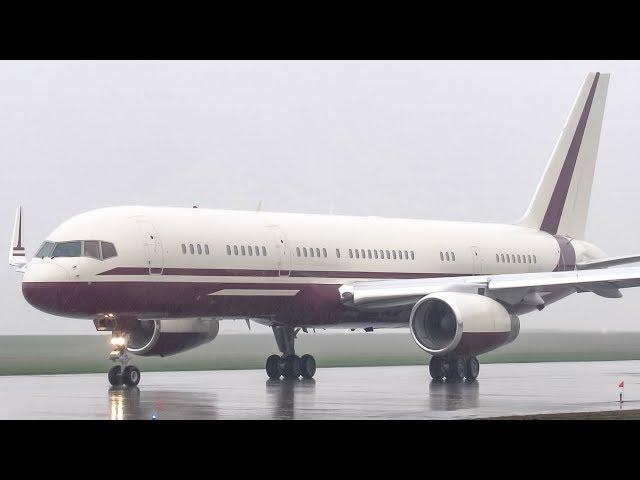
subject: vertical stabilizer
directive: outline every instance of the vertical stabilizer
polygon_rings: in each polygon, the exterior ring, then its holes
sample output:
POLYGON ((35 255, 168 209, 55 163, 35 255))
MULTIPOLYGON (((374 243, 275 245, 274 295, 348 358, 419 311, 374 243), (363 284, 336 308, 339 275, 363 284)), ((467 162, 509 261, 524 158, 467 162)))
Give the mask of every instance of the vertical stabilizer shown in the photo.
POLYGON ((527 227, 539 229, 554 235, 562 235, 583 240, 584 235, 605 104, 609 75, 593 72, 588 74, 584 82, 550 158, 527 211, 518 224, 527 227))
POLYGON ((22 208, 21 206, 17 208, 15 218, 12 239, 12 243, 9 252, 9 263, 11 266, 20 267, 24 266, 27 262, 25 255, 25 249, 23 245, 23 235, 22 208))

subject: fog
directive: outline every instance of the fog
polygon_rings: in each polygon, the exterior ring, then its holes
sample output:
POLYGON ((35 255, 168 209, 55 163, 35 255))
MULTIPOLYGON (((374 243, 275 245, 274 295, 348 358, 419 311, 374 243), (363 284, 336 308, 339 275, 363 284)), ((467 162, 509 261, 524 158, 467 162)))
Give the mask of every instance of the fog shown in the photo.
MULTIPOLYGON (((111 205, 159 205, 253 210, 262 201, 262 210, 513 223, 524 212, 587 71, 612 72, 586 236, 611 255, 640 253, 640 229, 636 213, 640 151, 640 62, 600 61, 132 61, 0 61, 0 158, 4 169, 0 180, 0 241, 9 249, 15 206, 24 205, 25 243, 29 257, 57 224, 77 213, 111 205)), ((565 330, 639 330, 640 290, 627 289, 622 299, 606 299, 587 293, 572 296, 542 311, 521 317, 522 329, 555 328, 565 330)), ((8 267, 0 270, 0 298, 3 307, 0 334, 89 334, 94 332, 93 322, 49 316, 31 308, 21 296, 20 275, 8 267)), ((247 331, 244 322, 228 322, 223 331, 247 331)))

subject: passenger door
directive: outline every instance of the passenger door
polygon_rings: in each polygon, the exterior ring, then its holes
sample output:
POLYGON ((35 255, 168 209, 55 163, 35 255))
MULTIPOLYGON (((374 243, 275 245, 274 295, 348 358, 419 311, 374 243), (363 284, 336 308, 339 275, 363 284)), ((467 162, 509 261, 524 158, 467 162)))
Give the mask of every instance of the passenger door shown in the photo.
POLYGON ((150 275, 161 275, 163 271, 163 252, 160 238, 153 224, 147 220, 139 219, 137 222, 146 255, 147 264, 150 275))
POLYGON ((274 253, 276 257, 276 267, 279 272, 279 276, 290 276, 291 256, 290 249, 285 235, 281 228, 275 225, 271 225, 267 227, 270 231, 273 241, 274 253))

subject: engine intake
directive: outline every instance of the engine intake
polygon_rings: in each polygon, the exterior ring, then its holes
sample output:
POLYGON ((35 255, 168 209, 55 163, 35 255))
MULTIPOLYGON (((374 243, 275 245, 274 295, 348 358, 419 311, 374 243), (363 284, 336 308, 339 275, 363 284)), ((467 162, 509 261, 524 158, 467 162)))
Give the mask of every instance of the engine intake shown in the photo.
POLYGON ((440 356, 451 355, 478 355, 512 342, 519 333, 519 320, 517 316, 509 313, 502 304, 488 297, 476 294, 453 292, 439 292, 425 296, 414 305, 410 317, 409 324, 412 335, 419 347, 431 354, 440 356))
POLYGON ((219 321, 210 319, 192 318, 194 319, 166 320, 138 320, 130 327, 125 330, 129 337, 127 351, 140 356, 168 356, 192 349, 214 340, 219 331, 219 321))

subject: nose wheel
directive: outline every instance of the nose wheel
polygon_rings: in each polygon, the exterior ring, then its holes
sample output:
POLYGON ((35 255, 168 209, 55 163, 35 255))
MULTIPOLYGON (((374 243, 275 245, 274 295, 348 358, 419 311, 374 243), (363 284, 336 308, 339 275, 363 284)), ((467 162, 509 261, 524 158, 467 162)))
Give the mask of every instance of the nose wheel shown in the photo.
POLYGON ((108 381, 113 386, 119 386, 124 385, 133 387, 139 384, 141 377, 141 373, 138 367, 129 364, 129 357, 126 351, 128 341, 126 335, 114 333, 110 343, 114 346, 114 350, 110 353, 109 357, 116 365, 112 366, 108 372, 108 381))

